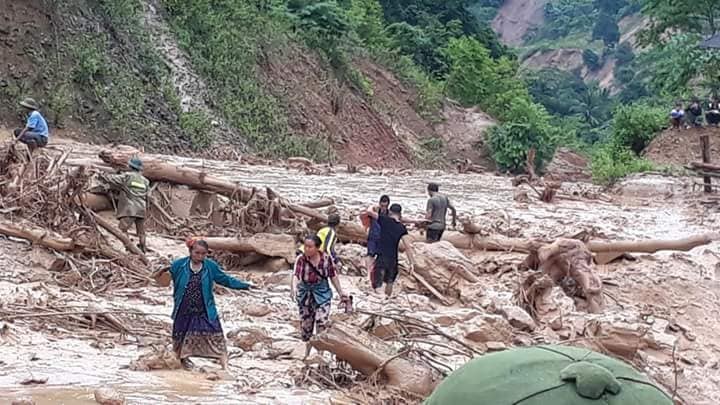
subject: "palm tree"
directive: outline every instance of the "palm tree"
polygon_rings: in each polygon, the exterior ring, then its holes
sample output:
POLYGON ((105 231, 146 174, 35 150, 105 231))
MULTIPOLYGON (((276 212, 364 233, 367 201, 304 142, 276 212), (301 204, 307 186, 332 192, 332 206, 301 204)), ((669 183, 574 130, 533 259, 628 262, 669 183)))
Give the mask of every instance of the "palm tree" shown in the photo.
POLYGON ((610 102, 608 90, 600 88, 596 82, 589 84, 585 92, 576 100, 576 104, 570 108, 570 112, 578 117, 589 126, 594 128, 602 124, 608 118, 609 106, 610 102))

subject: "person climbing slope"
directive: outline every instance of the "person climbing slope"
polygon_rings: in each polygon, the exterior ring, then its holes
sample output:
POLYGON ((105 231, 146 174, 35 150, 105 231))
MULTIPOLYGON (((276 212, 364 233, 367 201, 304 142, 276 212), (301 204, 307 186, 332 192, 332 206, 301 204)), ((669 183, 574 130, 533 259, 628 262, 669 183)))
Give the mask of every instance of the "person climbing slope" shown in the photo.
POLYGON ((143 167, 142 161, 138 157, 133 157, 128 162, 128 167, 132 171, 114 175, 102 174, 99 176, 101 181, 105 182, 112 190, 118 193, 117 215, 120 230, 126 233, 134 223, 139 241, 138 248, 144 252, 146 251, 145 218, 150 181, 142 175, 143 167))
POLYGON ((297 258, 294 267, 293 276, 291 280, 291 297, 298 306, 301 322, 301 338, 306 344, 305 358, 309 356, 311 348, 308 342, 315 332, 320 333, 329 326, 329 318, 331 310, 332 291, 329 284, 332 283, 344 303, 350 298, 344 293, 332 258, 320 249, 322 243, 318 235, 309 235, 304 240, 304 253, 297 258))
POLYGON ((410 273, 414 273, 415 263, 412 244, 409 239, 407 229, 401 222, 402 216, 402 207, 398 204, 392 204, 389 208, 389 212, 387 216, 382 216, 378 213, 368 209, 364 213, 377 220, 380 226, 380 237, 378 245, 378 254, 373 267, 370 272, 370 276, 372 288, 376 291, 385 283, 385 294, 388 299, 392 296, 393 287, 398 275, 398 260, 400 243, 402 243, 406 254, 410 263, 410 273))
POLYGON ((173 350, 185 368, 192 368, 190 357, 198 357, 218 359, 224 371, 228 367, 228 357, 225 338, 214 300, 213 287, 215 283, 235 290, 249 290, 254 286, 226 274, 216 262, 207 258, 209 246, 204 239, 190 239, 186 244, 189 250, 189 256, 174 261, 170 267, 153 275, 157 281, 168 270, 172 276, 174 304, 172 315, 173 323, 173 350))

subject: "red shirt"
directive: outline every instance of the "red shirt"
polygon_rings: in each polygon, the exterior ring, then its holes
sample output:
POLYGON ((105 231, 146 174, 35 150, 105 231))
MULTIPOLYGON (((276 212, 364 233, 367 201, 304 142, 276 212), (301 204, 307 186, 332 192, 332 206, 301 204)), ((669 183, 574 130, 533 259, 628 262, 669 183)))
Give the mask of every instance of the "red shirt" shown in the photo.
POLYGON ((327 254, 321 252, 321 257, 317 267, 313 265, 309 259, 304 255, 299 256, 295 262, 294 273, 296 277, 304 282, 311 284, 317 283, 325 279, 336 277, 336 270, 332 260, 327 254))

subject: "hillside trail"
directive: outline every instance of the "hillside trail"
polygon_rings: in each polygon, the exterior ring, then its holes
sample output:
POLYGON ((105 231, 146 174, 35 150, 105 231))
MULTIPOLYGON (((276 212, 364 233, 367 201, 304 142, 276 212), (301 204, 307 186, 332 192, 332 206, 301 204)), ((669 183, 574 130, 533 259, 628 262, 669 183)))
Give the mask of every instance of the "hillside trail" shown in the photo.
MULTIPOLYGON (((268 273, 245 271, 235 274, 264 286, 256 293, 222 293, 216 297, 226 333, 240 328, 261 329, 273 342, 261 350, 244 351, 230 345, 230 371, 211 382, 203 372, 167 371, 141 372, 128 369, 127 365, 152 348, 170 340, 128 342, 118 337, 98 336, 98 340, 85 339, 50 323, 39 331, 14 321, 0 336, 0 404, 21 397, 32 397, 36 404, 93 404, 93 389, 110 386, 125 396, 128 404, 163 403, 241 404, 246 403, 289 404, 328 403, 342 392, 296 385, 303 347, 295 329, 297 309, 288 297, 289 285, 269 283, 268 273), (29 376, 47 378, 47 383, 35 386, 21 385, 29 376), (270 313, 264 316, 250 315, 248 307, 270 307, 270 313), (275 359, 271 353, 285 350, 289 355, 275 359)), ((462 215, 487 223, 488 227, 516 237, 557 237, 587 230, 597 237, 611 239, 675 239, 717 230, 719 212, 704 209, 699 203, 701 195, 690 192, 679 180, 649 175, 637 177, 616 189, 611 202, 581 198, 550 203, 515 203, 510 178, 484 174, 459 174, 436 171, 414 171, 403 174, 391 170, 348 173, 338 167, 329 175, 308 175, 295 169, 171 156, 157 156, 187 167, 201 168, 208 173, 249 186, 269 187, 291 200, 304 201, 331 196, 344 211, 358 210, 374 202, 382 194, 390 194, 392 201, 403 205, 408 216, 422 215, 426 200, 425 187, 428 181, 438 182, 462 215)), ((622 261, 598 267, 600 275, 615 286, 607 287, 619 304, 610 304, 603 315, 573 314, 573 323, 593 318, 604 321, 649 322, 647 317, 686 325, 694 338, 677 337, 677 360, 658 350, 643 351, 649 375, 671 387, 677 374, 679 395, 689 404, 720 404, 720 339, 720 273, 720 243, 716 242, 687 252, 660 252, 653 255, 637 255, 635 261, 622 261)), ((122 289, 103 296, 64 290, 48 282, 47 267, 54 257, 49 252, 10 240, 0 240, 0 306, 22 303, 33 305, 59 297, 68 300, 68 308, 81 307, 89 302, 111 310, 139 310, 149 314, 148 319, 170 326, 171 290, 152 286, 138 290, 122 289), (35 281, 19 283, 20 275, 35 281)), ((401 282, 397 299, 388 302, 373 294, 365 278, 345 276, 342 281, 360 309, 375 311, 401 309, 431 322, 439 316, 454 317, 479 308, 446 307, 406 289, 401 282)), ((509 301, 520 274, 487 274, 479 278, 486 298, 503 302, 509 301)), ((55 137, 46 153, 72 150, 69 160, 94 160, 103 147, 55 137)), ((147 244, 160 255, 176 258, 187 254, 183 242, 152 233, 147 244)), ((522 255, 493 252, 476 252, 471 259, 480 266, 489 261, 515 260, 522 255)), ((563 193, 581 195, 588 190, 600 191, 594 185, 564 182, 563 193)), ((198 365, 215 372, 217 365, 200 361, 198 365)), ((0 131, 0 139, 7 140, 6 131, 0 131)))

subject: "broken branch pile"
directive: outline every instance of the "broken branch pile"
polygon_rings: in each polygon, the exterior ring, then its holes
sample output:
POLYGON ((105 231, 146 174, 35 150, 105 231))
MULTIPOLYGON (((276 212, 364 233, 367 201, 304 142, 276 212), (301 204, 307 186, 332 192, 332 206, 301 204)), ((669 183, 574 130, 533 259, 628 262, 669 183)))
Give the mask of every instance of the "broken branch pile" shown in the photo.
MULTIPOLYGON (((103 291, 110 288, 137 287, 145 285, 149 282, 149 272, 144 265, 148 260, 142 255, 133 257, 117 250, 99 229, 104 229, 112 235, 122 234, 113 225, 94 214, 83 205, 81 197, 90 174, 83 167, 71 169, 62 165, 69 153, 53 158, 41 153, 29 160, 14 144, 10 144, 2 153, 0 172, 0 209, 7 214, 0 221, 0 233, 12 237, 24 239, 61 253, 61 259, 52 269, 58 272, 57 279, 62 285, 93 291, 103 291)), ((120 240, 131 250, 141 253, 134 245, 128 246, 127 240, 120 240)))

